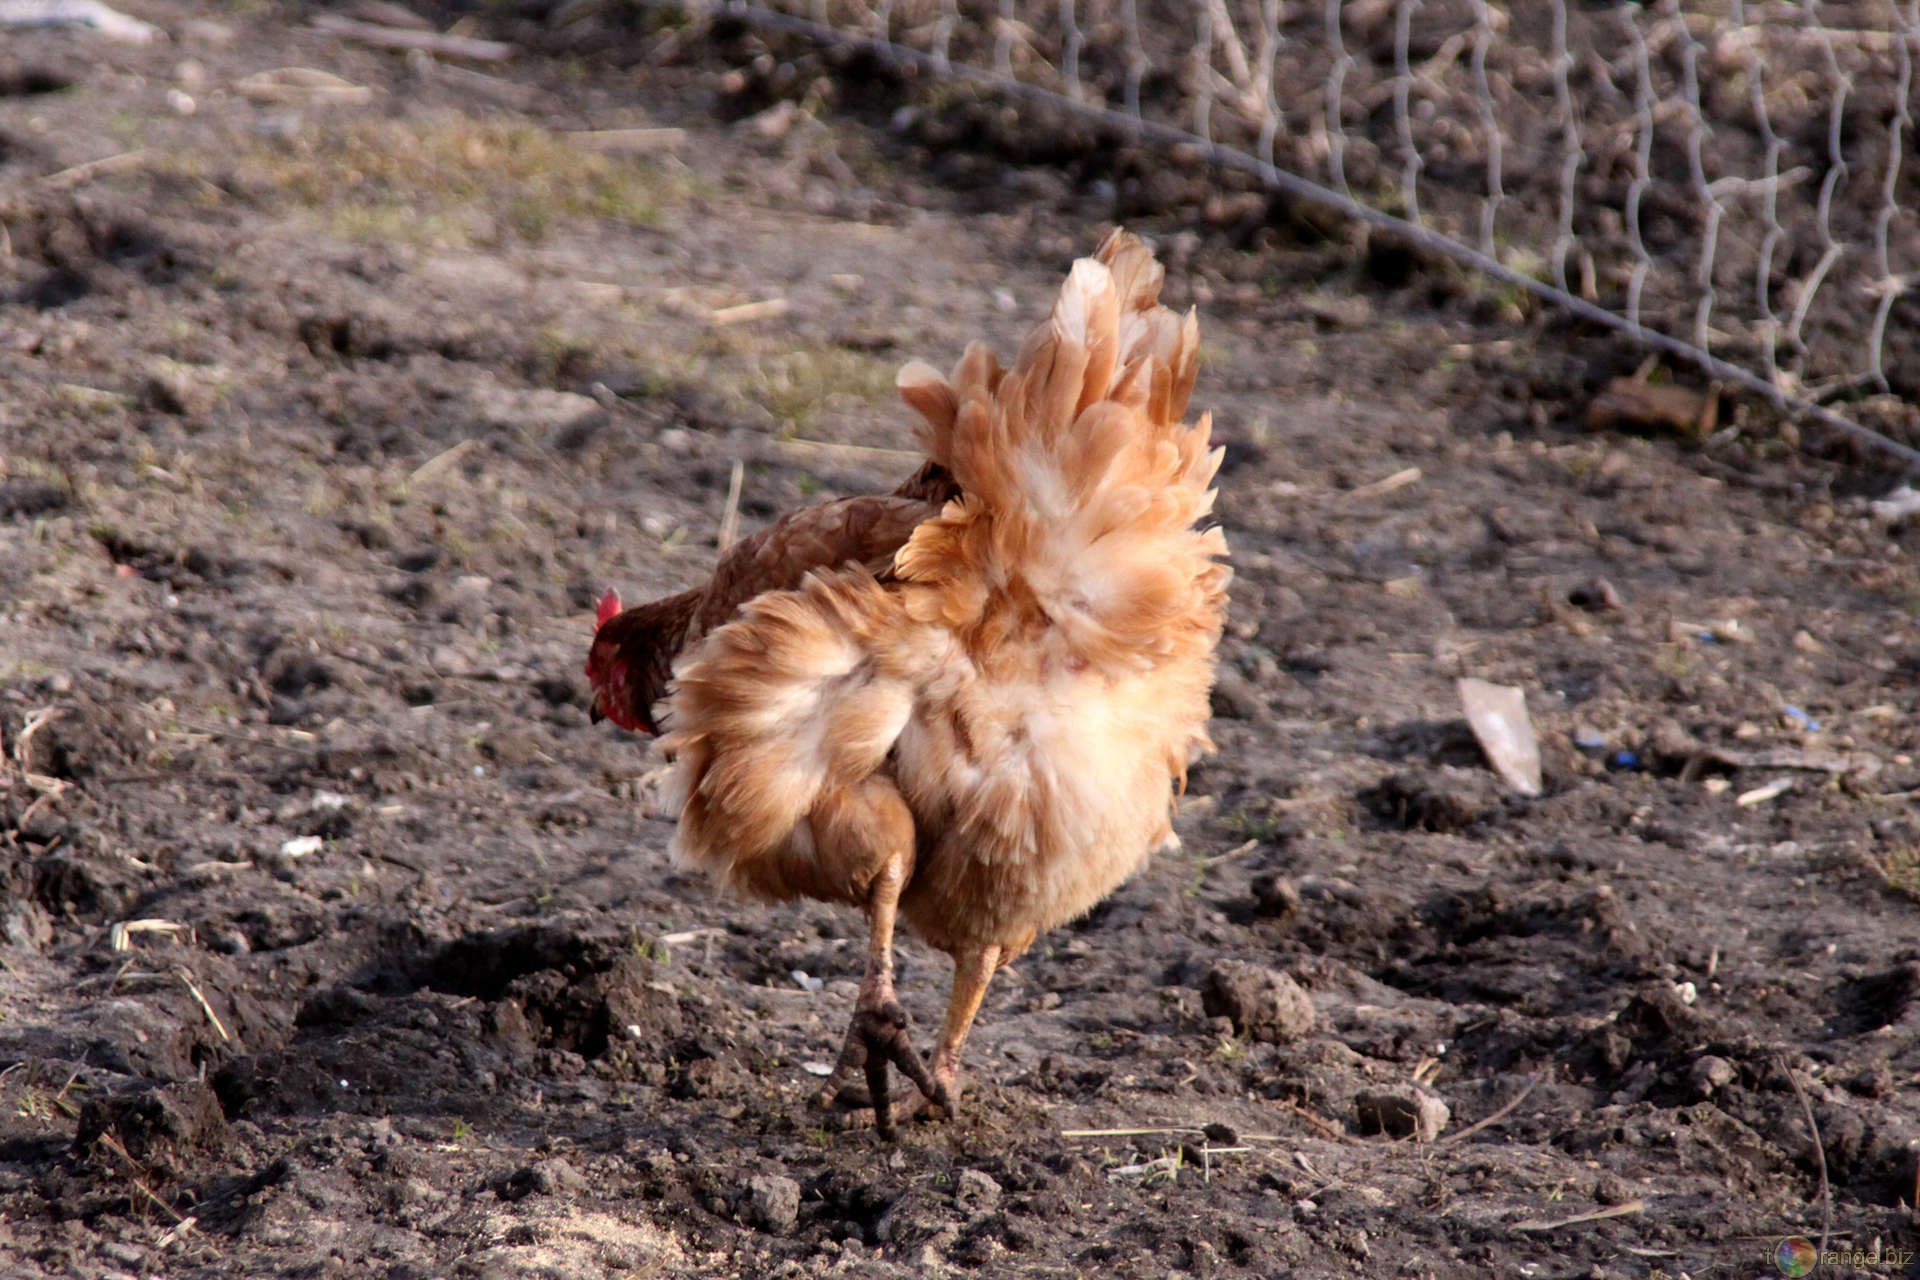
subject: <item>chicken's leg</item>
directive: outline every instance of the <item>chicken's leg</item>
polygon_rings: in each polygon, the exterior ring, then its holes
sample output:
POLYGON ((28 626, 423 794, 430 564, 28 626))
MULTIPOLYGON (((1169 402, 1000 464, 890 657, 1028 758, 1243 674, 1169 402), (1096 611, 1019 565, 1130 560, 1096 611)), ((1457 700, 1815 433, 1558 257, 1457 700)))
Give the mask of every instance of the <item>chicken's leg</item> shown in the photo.
POLYGON ((960 1054, 992 977, 1006 953, 1004 948, 989 944, 976 949, 954 953, 955 971, 949 1002, 932 1062, 932 1076, 944 1098, 932 1098, 951 1116, 961 1091, 957 1073, 960 1054))
POLYGON ((867 964, 842 1053, 820 1100, 820 1106, 832 1105, 841 1087, 857 1071, 864 1071, 872 1104, 874 1125, 882 1139, 893 1140, 896 1132, 890 1105, 888 1063, 896 1065, 916 1084, 926 1099, 946 1109, 951 1106, 945 1089, 928 1069, 911 1042, 906 1015, 898 1003, 893 984, 893 938, 899 897, 907 875, 906 857, 890 858, 874 881, 868 905, 870 931, 867 964))

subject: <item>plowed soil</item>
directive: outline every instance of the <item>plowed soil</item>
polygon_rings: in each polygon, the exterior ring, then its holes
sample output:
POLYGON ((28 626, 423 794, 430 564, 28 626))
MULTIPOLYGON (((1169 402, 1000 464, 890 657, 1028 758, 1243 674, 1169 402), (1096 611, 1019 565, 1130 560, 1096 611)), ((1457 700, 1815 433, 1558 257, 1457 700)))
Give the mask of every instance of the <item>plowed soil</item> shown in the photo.
MULTIPOLYGON (((1920 1113, 1920 786, 1912 686, 1920 665, 1920 535, 1874 522, 1865 504, 1892 484, 1856 459, 1811 457, 1765 412, 1729 404, 1708 440, 1587 428, 1586 405, 1639 356, 1467 280, 1267 203, 1171 156, 1024 147, 1000 108, 875 80, 866 69, 682 28, 499 19, 520 56, 476 69, 371 50, 309 27, 304 9, 141 2, 170 40, 138 47, 75 31, 13 31, 0 44, 0 1267, 10 1277, 512 1277, 894 1275, 1759 1276, 1789 1235, 1855 1253, 1821 1273, 1911 1275, 1920 1113), (589 722, 580 668, 600 588, 639 598, 696 581, 711 563, 735 475, 742 532, 797 503, 892 485, 914 463, 891 372, 914 355, 947 364, 976 336, 1011 354, 1071 259, 1119 217, 1161 245, 1173 303, 1200 307, 1207 351, 1198 394, 1228 452, 1220 509, 1238 568, 1210 759, 1195 770, 1175 852, 996 980, 970 1047, 962 1112, 884 1145, 814 1107, 861 967, 861 922, 836 908, 729 903, 671 865, 648 744, 589 722), (1518 797, 1490 772, 1463 720, 1454 680, 1467 675, 1523 687, 1545 754, 1545 794, 1518 797), (1305 990, 1313 1026, 1262 1018, 1266 970, 1305 990), (1392 1121, 1425 1098, 1425 1135, 1392 1121)), ((946 960, 903 939, 900 990, 924 1042, 944 1003, 946 960)))

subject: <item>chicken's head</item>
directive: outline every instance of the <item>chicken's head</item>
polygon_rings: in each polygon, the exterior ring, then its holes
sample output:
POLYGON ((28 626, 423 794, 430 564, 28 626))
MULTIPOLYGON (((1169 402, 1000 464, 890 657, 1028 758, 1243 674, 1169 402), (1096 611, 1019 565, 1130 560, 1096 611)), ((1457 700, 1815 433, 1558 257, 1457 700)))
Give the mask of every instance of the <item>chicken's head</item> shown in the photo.
POLYGON ((633 628, 624 624, 622 604, 618 592, 609 588, 598 602, 596 632, 586 663, 585 673, 593 688, 590 717, 595 724, 607 718, 623 729, 656 734, 658 729, 652 718, 650 702, 635 686, 634 655, 629 633, 633 628))

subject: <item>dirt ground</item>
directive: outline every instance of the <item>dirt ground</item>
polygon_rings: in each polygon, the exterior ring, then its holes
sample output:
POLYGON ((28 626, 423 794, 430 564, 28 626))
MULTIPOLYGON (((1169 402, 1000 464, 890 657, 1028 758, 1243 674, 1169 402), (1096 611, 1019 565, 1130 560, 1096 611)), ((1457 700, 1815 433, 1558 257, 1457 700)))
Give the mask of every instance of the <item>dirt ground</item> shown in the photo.
MULTIPOLYGON (((1853 1253, 1820 1274, 1913 1275, 1920 1146, 1920 747, 1910 709, 1920 662, 1918 536, 1868 518, 1891 476, 1794 450, 1781 423, 1737 405, 1707 442, 1586 430, 1585 405, 1638 356, 1459 277, 1250 206, 1205 172, 1125 153, 1078 165, 1005 146, 991 106, 913 96, 684 31, 497 21, 522 55, 476 72, 346 44, 291 7, 141 2, 171 40, 137 47, 74 32, 12 32, 0 44, 0 1248, 7 1277, 838 1275, 1759 1276, 1793 1234, 1853 1253), (843 1029, 860 963, 859 921, 835 908, 732 904, 671 867, 646 745, 588 721, 581 669, 597 591, 666 592, 709 565, 737 466, 744 531, 791 504, 890 485, 912 466, 891 372, 913 355, 947 364, 976 335, 1010 353, 1072 258, 1119 215, 1163 247, 1174 303, 1200 305, 1237 575, 1214 733, 1172 854, 996 980, 969 1051, 970 1091, 956 1122, 907 1126, 897 1148, 834 1127, 810 1100, 843 1029), (1453 681, 1469 674, 1524 687, 1546 758, 1543 797, 1506 793, 1467 735, 1453 681), (1451 1110, 1435 1141, 1373 1131, 1381 1095, 1451 1110), (1311 1029, 1262 1023, 1263 969, 1288 975, 1312 1000, 1311 1029)), ((924 1042, 944 1000, 945 959, 904 940, 901 989, 924 1042)))

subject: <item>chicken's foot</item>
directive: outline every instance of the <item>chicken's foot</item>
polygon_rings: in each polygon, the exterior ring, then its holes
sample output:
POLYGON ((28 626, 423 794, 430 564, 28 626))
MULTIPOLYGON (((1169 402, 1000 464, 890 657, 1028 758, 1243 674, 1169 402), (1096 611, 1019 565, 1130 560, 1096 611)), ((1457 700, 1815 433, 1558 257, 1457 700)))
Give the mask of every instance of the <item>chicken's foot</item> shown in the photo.
MULTIPOLYGON (((870 935, 867 965, 842 1053, 820 1098, 820 1106, 832 1106, 844 1084, 857 1072, 864 1073, 872 1108, 872 1122, 881 1138, 891 1141, 897 1136, 890 1099, 889 1064, 897 1066, 918 1087, 926 1101, 950 1110, 946 1089, 937 1081, 912 1045, 907 1017, 897 1000, 893 982, 893 942, 898 900, 906 878, 905 859, 891 860, 876 879, 869 902, 870 935)), ((857 1114, 848 1118, 857 1123, 865 1117, 857 1114)))
MULTIPOLYGON (((902 1106, 896 1116, 889 1107, 883 1063, 879 1069, 882 1077, 873 1108, 846 1112, 838 1122, 846 1129, 874 1125, 884 1137, 890 1137, 897 1118, 919 1116, 932 1107, 952 1118, 962 1091, 958 1060, 992 977, 1009 953, 1007 948, 990 945, 957 953, 952 990, 929 1072, 931 1080, 923 1080, 912 1068, 902 1063, 902 1068, 919 1086, 921 1094, 902 1106)), ((855 1033, 866 1012, 857 1006, 854 1028, 849 1030, 848 1047, 822 1099, 823 1107, 836 1098, 843 1083, 864 1063, 872 1081, 872 1052, 855 1045, 855 1033), (864 1053, 862 1059, 849 1063, 849 1055, 864 1053)), ((872 1016, 876 1034, 896 1036, 898 1045, 911 1055, 904 1018, 895 1004, 892 1011, 896 1022, 884 1010, 872 1016)), ((863 982, 863 1001, 867 990, 863 982)))

